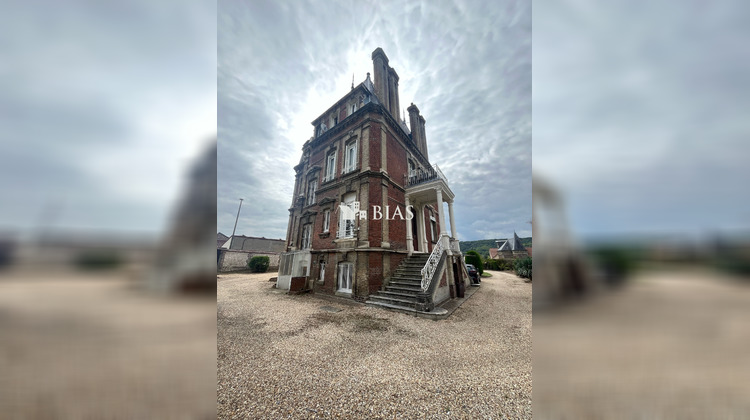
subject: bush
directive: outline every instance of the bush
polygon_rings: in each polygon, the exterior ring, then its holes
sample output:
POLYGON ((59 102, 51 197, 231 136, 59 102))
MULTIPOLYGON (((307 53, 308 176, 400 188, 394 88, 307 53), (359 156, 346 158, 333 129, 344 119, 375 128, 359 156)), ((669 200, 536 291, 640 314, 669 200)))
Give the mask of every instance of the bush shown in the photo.
POLYGON ((518 277, 532 279, 532 257, 527 257, 525 258, 515 260, 514 265, 515 270, 518 277))
POLYGON ((113 251, 88 251, 80 254, 76 257, 74 263, 79 269, 90 270, 114 269, 119 267, 122 263, 122 261, 118 254, 113 251))
POLYGON ((465 263, 474 265, 480 275, 483 273, 483 265, 481 256, 475 251, 467 251, 465 257, 465 263))
POLYGON ((264 273, 267 271, 270 264, 270 260, 268 256, 255 256, 250 259, 248 265, 251 272, 256 273, 264 273))
POLYGON ((486 269, 501 271, 507 271, 514 270, 514 266, 512 261, 502 259, 498 260, 492 259, 486 259, 484 265, 486 269))

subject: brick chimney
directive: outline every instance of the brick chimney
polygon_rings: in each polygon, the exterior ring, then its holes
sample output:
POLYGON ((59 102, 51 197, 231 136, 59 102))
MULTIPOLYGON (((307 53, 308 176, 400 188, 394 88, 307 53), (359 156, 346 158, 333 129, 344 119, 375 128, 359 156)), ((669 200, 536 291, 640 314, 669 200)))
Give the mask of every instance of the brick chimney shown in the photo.
POLYGON ((420 114, 420 112, 417 106, 412 103, 407 109, 409 113, 409 117, 412 140, 417 148, 425 158, 428 158, 424 126, 425 122, 424 118, 420 114))
POLYGON ((389 68, 388 76, 389 86, 389 109, 392 115, 398 120, 399 112, 400 109, 399 98, 398 84, 399 78, 397 74, 393 68, 389 68))
POLYGON ((420 150, 426 159, 429 161, 427 149, 426 138, 425 124, 425 120, 423 116, 419 115, 419 122, 421 138, 422 143, 422 147, 420 150))
POLYGON ((374 69, 373 76, 373 80, 375 88, 375 92, 381 104, 382 104, 390 111, 389 101, 388 76, 388 58, 380 47, 379 47, 373 51, 372 56, 374 69))
POLYGON ((374 71, 374 81, 375 91, 381 104, 389 111, 394 118, 398 120, 399 108, 400 110, 398 87, 398 82, 399 78, 394 69, 389 66, 389 61, 386 55, 379 46, 373 51, 372 56, 374 71))

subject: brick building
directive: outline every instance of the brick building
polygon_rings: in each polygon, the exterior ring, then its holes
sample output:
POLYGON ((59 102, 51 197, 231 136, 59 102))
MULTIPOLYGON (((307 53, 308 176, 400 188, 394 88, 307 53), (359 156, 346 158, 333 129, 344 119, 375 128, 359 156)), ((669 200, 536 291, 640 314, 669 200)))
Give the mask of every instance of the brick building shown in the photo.
POLYGON ((376 305, 411 310, 429 311, 437 304, 462 293, 468 279, 456 237, 453 209, 454 195, 440 169, 429 163, 424 119, 414 104, 408 107, 409 125, 399 117, 399 78, 382 49, 378 48, 372 53, 374 81, 368 77, 313 121, 314 135, 303 145, 301 161, 295 167, 296 179, 286 238, 287 252, 281 255, 277 287, 292 290, 303 289, 349 297, 376 305), (450 221, 451 233, 447 232, 446 218, 450 221), (449 203, 447 216, 442 203, 449 203))

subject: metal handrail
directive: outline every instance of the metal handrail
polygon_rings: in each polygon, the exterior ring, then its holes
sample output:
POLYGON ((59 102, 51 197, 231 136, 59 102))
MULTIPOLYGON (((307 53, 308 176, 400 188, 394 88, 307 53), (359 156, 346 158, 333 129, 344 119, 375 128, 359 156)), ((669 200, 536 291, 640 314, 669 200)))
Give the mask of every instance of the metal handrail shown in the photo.
POLYGON ((440 261, 441 256, 444 251, 443 245, 442 235, 433 248, 432 252, 429 257, 424 267, 421 271, 422 278, 421 283, 422 291, 426 291, 429 287, 433 276, 438 265, 440 261))
POLYGON ((407 187, 417 185, 422 183, 431 181, 437 179, 441 179, 445 182, 448 182, 447 178, 440 169, 438 165, 436 164, 424 170, 415 170, 408 174, 407 187))

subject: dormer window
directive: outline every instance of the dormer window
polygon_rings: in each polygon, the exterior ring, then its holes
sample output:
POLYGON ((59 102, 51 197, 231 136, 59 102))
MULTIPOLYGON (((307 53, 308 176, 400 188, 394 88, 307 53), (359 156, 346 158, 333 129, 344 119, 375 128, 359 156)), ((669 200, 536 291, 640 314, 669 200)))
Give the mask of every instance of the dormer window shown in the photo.
POLYGON ((357 107, 356 103, 355 103, 351 105, 350 111, 350 115, 354 113, 357 109, 357 107))

